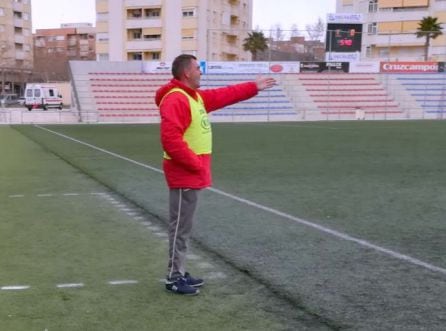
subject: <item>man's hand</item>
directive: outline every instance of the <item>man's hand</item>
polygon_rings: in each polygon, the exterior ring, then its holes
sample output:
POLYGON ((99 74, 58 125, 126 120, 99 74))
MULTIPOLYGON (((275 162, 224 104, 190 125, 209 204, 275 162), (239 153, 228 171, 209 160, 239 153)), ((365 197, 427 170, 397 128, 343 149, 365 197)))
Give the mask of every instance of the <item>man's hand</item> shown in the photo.
POLYGON ((273 87, 276 83, 276 81, 274 78, 268 77, 264 77, 258 76, 255 82, 259 91, 269 88, 273 87))

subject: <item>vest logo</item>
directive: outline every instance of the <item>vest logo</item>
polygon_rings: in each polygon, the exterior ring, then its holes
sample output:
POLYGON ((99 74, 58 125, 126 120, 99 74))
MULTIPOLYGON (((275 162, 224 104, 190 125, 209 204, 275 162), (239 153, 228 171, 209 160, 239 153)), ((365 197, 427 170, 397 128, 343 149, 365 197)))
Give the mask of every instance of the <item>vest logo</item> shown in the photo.
POLYGON ((209 121, 207 117, 203 117, 201 120, 201 126, 206 132, 209 131, 210 131, 211 126, 209 121))

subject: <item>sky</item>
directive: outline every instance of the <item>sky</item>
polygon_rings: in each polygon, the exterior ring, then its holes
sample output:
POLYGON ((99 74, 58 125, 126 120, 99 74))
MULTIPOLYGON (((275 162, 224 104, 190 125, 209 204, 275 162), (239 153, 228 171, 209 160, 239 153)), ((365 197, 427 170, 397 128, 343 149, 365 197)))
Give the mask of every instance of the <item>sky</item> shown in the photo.
MULTIPOLYGON (((327 13, 334 13, 336 0, 253 0, 253 27, 267 30, 279 24, 282 30, 290 30, 292 25, 296 24, 299 29, 304 30, 307 24, 315 24, 320 16, 325 22, 327 13)), ((33 29, 59 28, 61 23, 91 23, 95 26, 95 0, 32 0, 32 9, 33 29)))

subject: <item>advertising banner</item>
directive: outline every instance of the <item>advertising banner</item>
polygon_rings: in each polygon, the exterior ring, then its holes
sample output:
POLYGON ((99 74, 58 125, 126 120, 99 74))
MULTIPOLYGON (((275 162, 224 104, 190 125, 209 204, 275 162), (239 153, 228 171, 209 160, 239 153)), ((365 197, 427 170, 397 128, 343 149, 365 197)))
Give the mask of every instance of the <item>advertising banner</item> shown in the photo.
POLYGON ((171 63, 169 62, 162 62, 150 61, 146 61, 148 62, 143 62, 143 66, 142 71, 145 73, 171 73, 171 63))
POLYGON ((300 62, 291 62, 285 61, 287 62, 269 62, 269 73, 299 73, 300 71, 300 62))
POLYGON ((380 71, 380 62, 350 62, 349 72, 352 73, 379 73, 380 71))
POLYGON ((359 13, 331 13, 327 14, 327 23, 358 23, 362 24, 364 21, 363 15, 359 13))
POLYGON ((439 72, 439 63, 435 62, 381 62, 380 68, 380 72, 385 73, 435 73, 439 72))
POLYGON ((300 72, 303 73, 320 73, 329 71, 330 72, 343 72, 348 73, 349 71, 349 62, 301 62, 300 65, 300 72))
POLYGON ((269 62, 227 62, 219 61, 217 62, 207 62, 206 73, 212 74, 213 73, 269 73, 269 62))
POLYGON ((326 55, 326 61, 348 62, 359 61, 360 61, 360 52, 348 53, 349 52, 344 53, 334 52, 327 52, 326 55))

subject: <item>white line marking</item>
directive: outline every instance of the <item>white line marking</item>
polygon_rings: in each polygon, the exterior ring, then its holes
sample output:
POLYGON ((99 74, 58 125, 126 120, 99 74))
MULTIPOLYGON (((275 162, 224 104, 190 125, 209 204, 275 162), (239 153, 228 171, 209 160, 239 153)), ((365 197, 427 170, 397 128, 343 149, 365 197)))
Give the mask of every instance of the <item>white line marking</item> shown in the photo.
POLYGON ((203 278, 210 279, 224 279, 228 277, 222 272, 211 272, 204 276, 206 277, 203 278))
POLYGON ((215 267, 210 263, 206 262, 205 262, 200 262, 196 265, 200 268, 205 269, 211 269, 215 267))
POLYGON ((186 254, 187 259, 192 260, 201 260, 202 258, 198 255, 190 253, 188 254, 186 254))
POLYGON ((113 285, 125 285, 138 284, 138 281, 136 280, 116 280, 112 281, 109 281, 108 284, 113 285))
POLYGON ((159 232, 154 232, 153 234, 158 237, 161 238, 165 238, 169 236, 165 233, 159 232))
MULTIPOLYGON (((397 259, 446 275, 446 269, 434 265, 401 253, 373 244, 369 242, 329 228, 305 220, 269 207, 264 206, 251 201, 225 192, 214 188, 207 188, 212 192, 219 194, 242 203, 270 213, 293 221, 300 224, 307 226, 338 238, 358 244, 397 259)), ((162 170, 128 158, 118 154, 79 140, 71 137, 38 125, 36 127, 53 134, 78 143, 107 154, 161 174, 163 174, 162 170)))
POLYGON ((0 288, 3 291, 8 291, 21 290, 25 290, 30 288, 31 287, 26 285, 22 286, 18 285, 16 286, 4 286, 0 288))
POLYGON ((52 194, 37 194, 37 197, 51 197, 54 195, 52 194))
POLYGON ((25 195, 19 194, 15 195, 10 195, 9 198, 21 198, 25 197, 25 195))
MULTIPOLYGON (((140 221, 144 220, 144 217, 140 216, 137 216, 133 218, 136 219, 134 220, 140 221)), ((151 222, 147 221, 143 223, 146 225, 151 225, 151 222)))
POLYGON ((147 225, 146 227, 150 230, 154 232, 157 232, 161 230, 160 227, 151 225, 147 225))
POLYGON ((84 284, 82 283, 69 283, 65 284, 59 284, 55 286, 58 288, 79 288, 84 287, 84 284))
POLYGON ((90 195, 106 195, 109 193, 101 192, 91 192, 90 195))
POLYGON ((77 193, 64 193, 63 196, 78 196, 81 194, 77 193))

